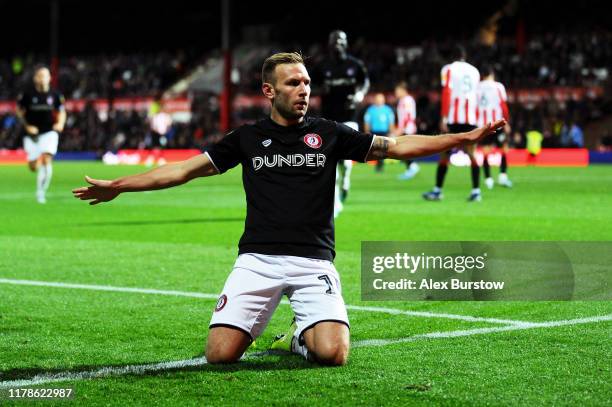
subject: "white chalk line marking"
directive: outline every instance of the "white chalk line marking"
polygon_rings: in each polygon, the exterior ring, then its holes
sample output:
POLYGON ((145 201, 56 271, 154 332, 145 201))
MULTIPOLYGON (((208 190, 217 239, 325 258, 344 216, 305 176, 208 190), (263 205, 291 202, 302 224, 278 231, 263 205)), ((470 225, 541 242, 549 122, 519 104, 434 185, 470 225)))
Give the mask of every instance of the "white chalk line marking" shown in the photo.
MULTIPOLYGON (((204 357, 190 359, 138 365, 131 365, 116 367, 105 367, 95 370, 76 372, 69 371, 50 374, 40 374, 28 379, 24 379, 0 382, 0 389, 25 387, 58 382, 87 380, 112 376, 133 375, 140 375, 171 370, 203 366, 208 363, 204 357)), ((608 321, 612 321, 612 314, 607 315, 566 320, 550 321, 520 325, 516 324, 507 326, 442 332, 435 332, 414 335, 406 338, 390 339, 372 339, 353 342, 351 346, 355 348, 374 346, 383 346, 400 343, 412 342, 420 340, 463 337, 501 332, 524 330, 542 328, 549 328, 608 321)), ((273 353, 265 351, 245 355, 242 359, 247 360, 257 359, 273 353)))
MULTIPOLYGON (((80 289, 115 292, 121 292, 145 294, 175 296, 209 299, 216 300, 220 295, 207 293, 176 291, 174 290, 163 290, 140 288, 110 286, 102 285, 79 284, 30 280, 8 279, 0 278, 0 284, 35 286, 62 288, 80 289)), ((458 320, 469 322, 482 322, 486 323, 520 325, 529 324, 532 322, 481 317, 443 313, 438 313, 419 311, 410 311, 390 308, 352 305, 346 304, 348 310, 384 313, 388 314, 430 318, 440 318, 458 320)), ((282 304, 289 304, 288 300, 283 300, 282 304)))
POLYGON ((612 321, 612 314, 567 320, 548 321, 524 324, 517 324, 504 326, 484 328, 479 328, 464 330, 433 332, 423 334, 419 334, 404 338, 388 339, 373 339, 358 341, 351 344, 353 348, 373 346, 383 346, 401 343, 411 342, 423 339, 452 338, 511 331, 523 330, 539 328, 548 328, 608 321, 612 321))

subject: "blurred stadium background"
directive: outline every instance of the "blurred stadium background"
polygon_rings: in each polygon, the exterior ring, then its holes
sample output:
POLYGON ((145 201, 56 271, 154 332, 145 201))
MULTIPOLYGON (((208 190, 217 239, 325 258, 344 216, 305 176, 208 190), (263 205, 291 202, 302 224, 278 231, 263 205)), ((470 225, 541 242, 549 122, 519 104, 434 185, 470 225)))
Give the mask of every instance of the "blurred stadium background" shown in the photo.
MULTIPOLYGON (((0 177, 0 401, 8 385, 75 387, 75 402, 105 405, 332 405, 609 405, 612 303, 605 301, 512 302, 361 302, 360 267, 361 241, 420 240, 612 241, 612 167, 595 163, 612 163, 612 35, 606 1, 573 2, 512 0, 471 2, 441 0, 426 2, 262 2, 157 2, 49 0, 0 1, 3 22, 0 26, 0 165, 0 177), (515 188, 486 191, 483 204, 467 205, 467 168, 449 172, 446 201, 439 205, 424 201, 419 195, 433 183, 435 165, 424 163, 420 175, 406 184, 395 179, 404 166, 390 166, 380 175, 364 164, 354 167, 351 197, 336 224, 337 260, 351 320, 352 353, 347 367, 321 370, 297 357, 264 354, 275 334, 285 330, 291 315, 289 307, 282 305, 247 360, 235 366, 206 366, 201 359, 210 313, 235 259, 237 241, 243 229, 245 202, 239 170, 170 190, 126 195, 110 204, 90 207, 72 197, 69 190, 83 184, 83 174, 108 179, 145 170, 142 166, 127 167, 100 163, 153 164, 156 159, 172 160, 199 153, 238 125, 267 116, 268 103, 260 96, 260 70, 263 59, 274 51, 301 50, 313 66, 325 56, 328 33, 338 28, 347 31, 350 53, 366 61, 372 86, 360 109, 365 111, 375 92, 383 92, 394 107, 393 86, 403 79, 416 99, 419 133, 437 134, 440 110, 440 71, 455 44, 462 43, 476 68, 492 62, 509 92, 512 135, 509 173, 515 188), (15 115, 16 97, 31 84, 35 64, 49 64, 55 85, 67 98, 68 121, 60 143, 48 204, 39 206, 34 199, 35 176, 26 169, 21 143, 23 128, 15 115), (532 166, 527 166, 526 137, 529 132, 541 133, 543 149, 532 166)), ((316 83, 310 112, 317 115, 316 83)))
MULTIPOLYGON (((603 12, 603 1, 591 1, 560 7, 555 2, 495 1, 470 4, 448 1, 424 3, 399 9, 395 4, 328 3, 313 1, 303 8, 272 0, 263 4, 215 2, 203 6, 180 1, 168 6, 110 1, 97 8, 72 0, 3 2, 3 13, 11 22, 0 27, 4 39, 0 69, 0 149, 20 149, 22 128, 14 113, 16 96, 31 83, 34 64, 43 62, 52 68, 53 84, 66 96, 69 115, 58 158, 100 158, 106 151, 153 147, 152 131, 162 132, 162 148, 203 148, 219 139, 227 130, 265 116, 268 105, 260 95, 260 68, 263 59, 273 51, 300 50, 310 58, 310 67, 326 56, 327 33, 339 27, 349 35, 349 52, 366 62, 372 84, 370 92, 387 92, 389 104, 394 105, 393 86, 404 79, 417 100, 419 133, 431 134, 438 132, 440 93, 439 77, 440 67, 449 62, 449 50, 459 41, 468 49, 468 61, 477 67, 493 62, 498 72, 497 78, 509 91, 513 147, 524 148, 528 130, 542 132, 544 148, 589 148, 592 161, 610 161, 609 155, 596 153, 611 151, 612 106, 611 99, 612 34, 603 12)), ((317 115, 316 83, 311 113, 317 115)), ((0 160, 21 159, 4 152, 0 160)), ((361 106, 365 110, 370 98, 361 106)))

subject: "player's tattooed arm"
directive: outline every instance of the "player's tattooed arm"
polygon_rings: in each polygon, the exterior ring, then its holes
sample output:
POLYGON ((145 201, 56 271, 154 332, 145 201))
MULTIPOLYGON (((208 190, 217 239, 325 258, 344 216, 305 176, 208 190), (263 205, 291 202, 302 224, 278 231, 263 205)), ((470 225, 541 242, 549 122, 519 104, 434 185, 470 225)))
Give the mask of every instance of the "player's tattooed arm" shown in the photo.
POLYGON ((383 159, 388 157, 388 153, 390 146, 396 145, 396 140, 392 138, 381 136, 374 136, 374 139, 366 160, 366 161, 383 159))
POLYGON ((485 137, 494 133, 506 124, 505 120, 500 120, 482 127, 473 130, 469 132, 453 134, 444 134, 436 136, 411 135, 398 137, 394 139, 396 143, 388 147, 387 157, 404 160, 419 157, 426 156, 438 153, 467 144, 477 143, 485 137))

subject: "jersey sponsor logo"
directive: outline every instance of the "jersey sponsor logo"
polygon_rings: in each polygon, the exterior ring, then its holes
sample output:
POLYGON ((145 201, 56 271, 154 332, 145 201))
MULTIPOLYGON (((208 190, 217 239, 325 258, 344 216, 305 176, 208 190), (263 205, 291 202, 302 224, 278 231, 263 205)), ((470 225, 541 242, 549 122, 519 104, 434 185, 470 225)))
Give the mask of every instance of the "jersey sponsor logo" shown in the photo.
POLYGON ((261 157, 257 156, 252 158, 253 167, 256 172, 265 166, 269 168, 278 167, 280 168, 285 167, 324 167, 326 159, 325 154, 292 154, 288 155, 274 154, 275 155, 261 157))
POLYGON ((306 134, 303 139, 306 145, 307 145, 312 148, 316 149, 320 148, 322 144, 322 140, 320 136, 319 135, 314 133, 309 133, 311 134, 306 134))
POLYGON ((262 145, 265 147, 267 147, 271 145, 272 141, 271 139, 267 139, 262 142, 262 145))
POLYGON ((219 297, 219 298, 215 308, 215 312, 219 312, 220 311, 224 308, 227 303, 227 296, 224 294, 219 297))

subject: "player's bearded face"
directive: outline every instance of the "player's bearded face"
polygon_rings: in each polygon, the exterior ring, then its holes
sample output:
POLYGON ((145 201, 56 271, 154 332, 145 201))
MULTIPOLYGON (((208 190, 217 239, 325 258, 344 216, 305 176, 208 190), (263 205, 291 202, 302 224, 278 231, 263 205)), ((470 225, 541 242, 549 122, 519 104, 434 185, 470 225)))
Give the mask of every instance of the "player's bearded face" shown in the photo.
POLYGON ((310 78, 304 66, 300 64, 277 65, 276 76, 276 82, 274 86, 275 98, 274 96, 273 107, 283 117, 290 120, 299 119, 305 116, 308 107, 310 92, 310 78))

